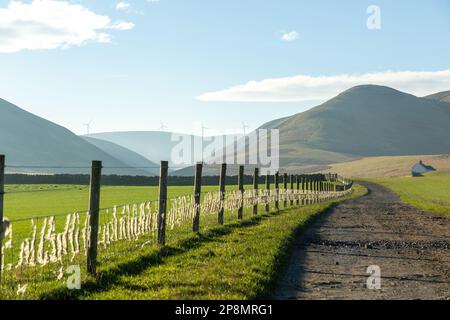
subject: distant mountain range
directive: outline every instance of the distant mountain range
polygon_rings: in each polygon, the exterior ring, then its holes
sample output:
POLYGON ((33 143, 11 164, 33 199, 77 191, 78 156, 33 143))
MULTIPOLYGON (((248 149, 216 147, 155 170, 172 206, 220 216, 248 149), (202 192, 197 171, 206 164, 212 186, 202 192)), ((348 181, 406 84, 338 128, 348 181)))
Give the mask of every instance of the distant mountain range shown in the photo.
POLYGON ((120 161, 131 167, 143 170, 153 175, 159 175, 159 169, 160 163, 156 164, 156 163, 149 160, 143 156, 131 150, 117 144, 111 142, 90 137, 81 137, 86 141, 120 161))
MULTIPOLYGON (((174 133, 170 132, 154 131, 132 131, 130 132, 115 132, 97 133, 84 136, 85 137, 106 141, 125 147, 130 150, 141 155, 150 161, 159 165, 161 160, 169 161, 170 165, 174 165, 171 161, 171 154, 173 147, 179 142, 171 140, 174 133)), ((180 134, 183 138, 190 137, 190 136, 184 134, 180 134)), ((195 139, 201 139, 200 137, 194 136, 195 139)))
MULTIPOLYGON (((126 167, 133 166, 133 162, 127 163, 126 158, 135 159, 137 155, 122 147, 110 145, 104 150, 85 140, 65 128, 30 113, 0 98, 0 153, 5 154, 8 167, 6 172, 29 173, 89 173, 89 168, 92 160, 102 160, 105 167, 114 167, 114 169, 105 168, 103 172, 107 174, 142 175, 153 175, 154 172, 143 169, 131 169, 126 167), (106 149, 111 150, 115 148, 121 151, 121 161, 105 151, 106 149)), ((146 161, 146 166, 154 165, 150 162, 146 161)), ((139 163, 144 166, 144 161, 139 163)))
MULTIPOLYGON (((274 120, 262 125, 260 129, 280 129, 280 163, 282 167, 313 168, 370 156, 407 155, 429 155, 450 153, 450 91, 442 92, 425 97, 418 97, 383 86, 365 85, 352 88, 322 104, 307 111, 295 115, 274 120)), ((0 153, 5 153, 9 163, 25 166, 68 166, 72 167, 89 165, 91 160, 103 160, 106 166, 119 168, 113 173, 154 175, 158 173, 158 167, 161 160, 171 160, 172 149, 178 142, 172 140, 172 133, 147 131, 135 132, 118 132, 100 133, 79 137, 62 127, 31 114, 5 101, 0 99, 0 153)), ((190 166, 174 173, 191 176, 193 170, 190 166)), ((202 137, 182 134, 180 136, 199 142, 202 137)), ((210 174, 216 174, 219 168, 212 168, 210 174)), ((64 169, 56 170, 48 169, 52 172, 59 172, 64 169)), ((77 172, 75 168, 67 172, 77 172)), ((27 173, 34 170, 24 169, 27 173)), ((202 159, 197 153, 196 158, 202 159)))
POLYGON ((83 136, 84 137, 107 141, 125 147, 130 150, 141 155, 150 161, 159 164, 163 160, 168 161, 170 166, 177 170, 181 167, 187 167, 202 159, 202 155, 201 148, 196 148, 191 151, 190 161, 184 164, 172 161, 172 149, 182 141, 190 141, 192 145, 200 145, 203 139, 202 145, 204 150, 216 139, 222 139, 224 146, 226 143, 227 135, 221 136, 204 137, 178 133, 155 131, 136 131, 132 132, 112 132, 91 134, 83 136))
MULTIPOLYGON (((337 163, 370 156, 433 154, 450 153, 450 142, 446 138, 450 133, 450 104, 446 102, 450 92, 445 92, 421 98, 387 87, 371 85, 365 85, 352 88, 322 104, 305 112, 271 121, 261 126, 260 129, 280 129, 280 162, 283 167, 302 167, 307 170, 333 163, 337 163)), ((171 133, 166 133, 163 141, 160 133, 149 132, 141 133, 112 133, 93 136, 120 144, 142 154, 142 149, 152 145, 152 151, 145 154, 145 156, 163 155, 171 150, 172 145, 168 141, 171 133), (135 145, 137 140, 140 144, 138 149, 135 145), (164 146, 165 150, 159 148, 159 145, 164 146), (136 136, 142 137, 136 140, 136 136)), ((192 167, 175 172, 181 175, 190 175, 194 172, 192 167)), ((204 172, 214 174, 219 168, 213 168, 204 172)), ((231 166, 229 171, 236 171, 231 166)))

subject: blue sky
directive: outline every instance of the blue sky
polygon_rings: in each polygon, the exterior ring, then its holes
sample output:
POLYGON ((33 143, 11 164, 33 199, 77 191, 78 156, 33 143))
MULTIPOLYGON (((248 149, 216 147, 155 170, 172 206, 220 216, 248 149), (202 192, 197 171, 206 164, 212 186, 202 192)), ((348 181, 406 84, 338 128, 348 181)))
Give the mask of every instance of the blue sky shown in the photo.
MULTIPOLYGON (((290 79, 295 76, 332 77, 355 74, 360 82, 373 78, 360 76, 369 73, 383 80, 386 72, 404 72, 427 72, 427 84, 419 83, 423 90, 415 92, 420 74, 400 74, 401 80, 385 80, 417 94, 443 90, 449 82, 448 72, 435 73, 450 70, 450 1, 369 1, 231 0, 223 1, 201 0, 123 0, 130 7, 117 9, 118 1, 104 0, 99 1, 66 1, 68 13, 76 4, 98 16, 109 17, 108 21, 92 21, 99 35, 91 39, 83 39, 61 45, 57 42, 69 35, 56 29, 59 24, 53 24, 51 31, 34 21, 25 27, 13 19, 7 23, 0 22, 0 97, 16 104, 29 111, 62 125, 79 134, 86 132, 84 124, 92 119, 92 131, 158 130, 162 121, 171 131, 190 132, 200 120, 205 126, 222 132, 240 128, 243 121, 253 129, 267 121, 302 111, 319 103, 353 82, 346 80, 331 88, 321 86, 320 94, 314 95, 306 91, 304 82, 295 82, 295 93, 290 101, 291 91, 280 97, 278 84, 258 85, 259 90, 271 90, 270 99, 264 94, 255 98, 253 91, 249 96, 246 82, 280 78, 290 79), (381 30, 368 30, 366 23, 369 15, 366 11, 369 5, 377 5, 381 10, 381 30), (55 48, 35 49, 29 43, 31 37, 44 39, 32 45, 40 46, 45 41, 51 41, 55 48), (295 35, 291 41, 282 41, 282 35, 295 35), (198 100, 205 93, 214 93, 210 98, 198 100), (20 42, 15 34, 22 34, 20 42)), ((17 11, 9 9, 11 1, 0 0, 0 15, 11 16, 17 11)), ((73 24, 88 34, 82 27, 86 21, 74 19, 73 24)), ((32 0, 25 1, 21 4, 31 4, 32 0)))

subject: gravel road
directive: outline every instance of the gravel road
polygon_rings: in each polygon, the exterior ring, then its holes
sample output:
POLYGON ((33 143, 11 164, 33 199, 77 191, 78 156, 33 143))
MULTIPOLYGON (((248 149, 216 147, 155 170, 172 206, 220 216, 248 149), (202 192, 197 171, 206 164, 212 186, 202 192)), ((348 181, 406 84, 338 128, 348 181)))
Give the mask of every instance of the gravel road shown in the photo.
MULTIPOLYGON (((370 192, 366 197, 341 203, 327 213, 302 235, 297 240, 293 254, 274 294, 274 299, 297 299, 301 300, 316 299, 450 299, 450 219, 434 214, 424 212, 401 202, 397 196, 382 186, 363 182, 370 192), (378 266, 380 271, 381 289, 368 289, 367 282, 370 275, 367 271, 369 266, 378 266)), ((376 277, 370 283, 377 284, 376 277)))

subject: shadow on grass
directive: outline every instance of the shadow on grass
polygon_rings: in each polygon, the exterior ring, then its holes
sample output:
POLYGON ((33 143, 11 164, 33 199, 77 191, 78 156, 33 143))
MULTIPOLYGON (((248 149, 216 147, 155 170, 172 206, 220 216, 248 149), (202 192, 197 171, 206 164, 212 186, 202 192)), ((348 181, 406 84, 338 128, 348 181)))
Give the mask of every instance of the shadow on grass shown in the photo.
POLYGON ((62 287, 40 295, 40 299, 51 300, 66 300, 79 299, 89 294, 102 292, 112 288, 115 285, 122 283, 121 276, 135 276, 140 274, 149 268, 164 264, 164 260, 169 257, 182 254, 192 249, 201 247, 204 244, 215 241, 237 230, 250 227, 257 225, 263 220, 282 213, 284 210, 278 212, 266 213, 262 215, 253 217, 250 219, 228 224, 217 228, 211 229, 203 233, 196 234, 186 239, 179 241, 172 246, 165 246, 160 248, 149 254, 145 254, 135 259, 124 262, 108 270, 100 271, 95 279, 89 279, 82 283, 82 290, 70 290, 62 287))
POLYGON ((296 246, 298 239, 305 231, 307 229, 315 223, 322 217, 330 213, 338 205, 340 201, 331 201, 321 208, 316 212, 308 217, 304 223, 297 226, 290 236, 285 239, 281 244, 276 255, 273 269, 267 281, 255 295, 250 299, 255 300, 261 300, 274 299, 274 293, 278 288, 291 258, 295 246, 296 246))

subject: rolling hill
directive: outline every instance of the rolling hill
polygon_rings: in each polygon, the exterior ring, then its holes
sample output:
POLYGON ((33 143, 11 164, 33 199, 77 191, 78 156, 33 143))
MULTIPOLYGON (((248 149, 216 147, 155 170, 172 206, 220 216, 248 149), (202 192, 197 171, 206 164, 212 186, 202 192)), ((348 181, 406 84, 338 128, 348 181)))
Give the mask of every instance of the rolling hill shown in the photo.
MULTIPOLYGON (((161 160, 169 161, 169 166, 176 170, 186 167, 202 159, 200 148, 196 148, 192 155, 189 163, 185 164, 174 163, 172 160, 172 151, 176 145, 178 145, 180 140, 173 140, 172 138, 178 139, 182 138, 185 141, 190 141, 196 145, 200 145, 202 138, 200 136, 184 134, 168 132, 152 131, 132 131, 130 132, 114 132, 98 133, 82 136, 110 142, 128 149, 144 157, 150 161, 159 164, 161 160)), ((220 136, 216 137, 204 137, 203 144, 204 151, 216 138, 222 139, 225 143, 227 136, 220 136)))
MULTIPOLYGON (((67 129, 49 121, 34 115, 0 98, 0 153, 5 154, 8 167, 6 172, 47 173, 89 173, 89 167, 92 160, 102 160, 104 166, 117 167, 129 167, 130 165, 117 159, 76 135, 67 129)), ((125 169, 106 169, 102 170, 106 174, 148 175, 149 173, 143 170, 125 169)))
POLYGON ((446 138, 450 136, 450 104, 427 98, 421 98, 386 87, 371 85, 365 85, 352 88, 342 93, 336 97, 316 107, 282 121, 276 128, 280 130, 280 153, 282 166, 305 165, 320 165, 348 161, 368 156, 423 155, 445 154, 450 152, 450 141, 446 138))
POLYGON ((161 165, 150 161, 146 158, 135 152, 111 142, 90 137, 82 137, 83 139, 112 156, 118 160, 132 167, 139 168, 153 175, 159 175, 159 166, 161 165))
MULTIPOLYGON (((450 153, 450 142, 446 137, 450 136, 450 104, 426 97, 421 98, 387 87, 372 85, 365 85, 352 88, 322 104, 305 112, 271 121, 261 126, 260 129, 280 129, 280 163, 282 168, 301 170, 307 172, 315 171, 330 164, 346 162, 367 157, 384 156, 427 155, 445 154, 450 153)), ((122 145, 151 159, 167 158, 173 145, 169 142, 171 133, 132 132, 128 133, 107 133, 92 136, 111 141, 122 145)), ((176 172, 181 175, 192 175, 194 169, 190 167, 176 172)), ((205 174, 215 173, 219 170, 213 168, 204 170, 205 174)), ((235 169, 230 165, 230 172, 235 169)), ((442 92, 439 97, 445 97, 442 92)))
MULTIPOLYGON (((330 164, 341 163, 369 157, 392 156, 449 154, 450 150, 450 104, 446 102, 450 92, 443 92, 421 98, 386 87, 371 85, 365 85, 352 88, 320 105, 305 112, 271 121, 259 127, 265 129, 280 129, 280 163, 283 168, 304 169, 308 171, 326 168, 330 164)), ((75 167, 89 167, 91 160, 103 160, 105 166, 116 168, 103 171, 108 174, 153 175, 157 173, 160 160, 168 160, 174 170, 187 166, 174 165, 171 161, 172 149, 180 142, 172 140, 173 133, 144 131, 136 132, 120 132, 100 133, 79 137, 63 127, 36 116, 0 98, 0 153, 6 154, 8 163, 22 167, 13 169, 17 172, 64 173, 89 172, 86 168, 80 169, 75 167), (71 168, 35 168, 34 167, 69 167, 71 168), (142 169, 132 169, 128 167, 139 167, 142 169)), ((179 137, 188 138, 198 143, 202 137, 178 133, 179 137)), ((189 167, 178 172, 184 175, 193 173, 189 167)), ((209 171, 215 174, 218 170, 213 166, 209 171)), ((197 160, 202 158, 196 153, 197 160)), ((230 171, 236 169, 230 165, 230 171)), ((206 140, 204 148, 209 144, 206 140)))
POLYGON ((436 100, 438 101, 450 103, 450 91, 445 91, 441 92, 424 97, 426 98, 436 100))
POLYGON ((279 127, 283 123, 289 119, 291 117, 283 117, 285 118, 276 119, 266 123, 259 127, 258 129, 266 129, 268 130, 273 129, 279 127))
POLYGON ((154 163, 160 163, 160 161, 165 160, 172 164, 169 160, 173 147, 178 143, 171 140, 172 136, 172 132, 148 131, 132 131, 128 132, 113 132, 97 133, 84 136, 82 137, 94 138, 100 140, 107 141, 128 149, 144 157, 154 163))

